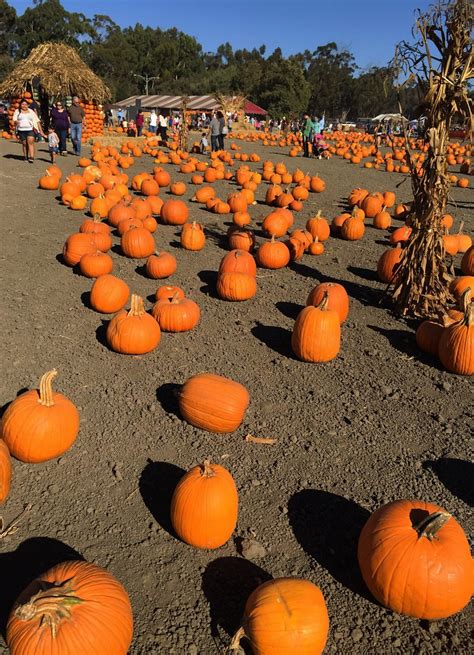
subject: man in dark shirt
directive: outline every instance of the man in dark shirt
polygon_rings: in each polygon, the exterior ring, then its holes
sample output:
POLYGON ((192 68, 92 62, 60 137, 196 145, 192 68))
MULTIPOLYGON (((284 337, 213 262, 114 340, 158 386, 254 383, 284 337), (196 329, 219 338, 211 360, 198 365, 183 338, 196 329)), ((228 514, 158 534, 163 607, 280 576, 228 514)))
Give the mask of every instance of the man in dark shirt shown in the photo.
POLYGON ((72 105, 70 106, 68 111, 71 124, 70 128, 72 141, 74 150, 74 154, 80 156, 81 152, 81 146, 82 130, 85 125, 85 114, 84 109, 80 106, 78 96, 73 96, 72 105))

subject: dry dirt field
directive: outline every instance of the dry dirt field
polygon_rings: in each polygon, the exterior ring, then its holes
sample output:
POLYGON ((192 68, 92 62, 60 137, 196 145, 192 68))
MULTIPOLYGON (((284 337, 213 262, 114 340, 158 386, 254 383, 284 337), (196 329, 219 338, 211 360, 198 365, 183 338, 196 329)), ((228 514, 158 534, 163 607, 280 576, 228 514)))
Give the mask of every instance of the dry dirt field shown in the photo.
MULTIPOLYGON (((23 389, 36 387, 42 373, 55 367, 60 371, 54 386, 78 406, 82 422, 76 444, 62 457, 38 466, 14 462, 13 488, 1 514, 8 525, 28 503, 32 505, 14 534, 0 540, 0 625, 2 636, 9 610, 19 591, 36 575, 62 560, 82 558, 105 567, 123 583, 132 601, 135 631, 130 655, 221 655, 238 625, 247 595, 261 582, 273 577, 299 575, 319 585, 326 599, 331 623, 326 652, 341 655, 472 653, 470 608, 449 619, 429 624, 398 615, 380 606, 370 595, 360 577, 356 558, 358 533, 371 512, 388 501, 406 498, 429 500, 446 508, 471 535, 474 469, 471 442, 474 411, 471 379, 449 374, 434 359, 417 351, 413 324, 395 319, 384 304, 383 287, 374 274, 377 261, 388 242, 388 234, 368 226, 361 242, 330 239, 323 257, 306 256, 280 271, 258 270, 256 298, 242 303, 223 302, 215 294, 216 270, 224 253, 228 220, 191 203, 191 218, 203 223, 209 239, 203 252, 181 250, 176 228, 160 225, 155 235, 158 246, 175 254, 179 267, 169 282, 179 285, 201 306, 202 318, 197 328, 184 334, 164 334, 156 351, 144 356, 125 356, 109 351, 104 338, 105 317, 91 310, 88 299, 91 282, 63 264, 59 255, 66 237, 77 229, 85 216, 58 204, 54 193, 37 189, 37 180, 49 160, 43 143, 34 166, 19 160, 20 145, 0 143, 0 187, 2 199, 1 312, 2 370, 0 404, 4 408, 23 389), (207 457, 227 467, 236 481, 240 501, 238 522, 233 539, 217 551, 198 551, 176 539, 169 520, 170 496, 181 474, 207 457), (310 290, 321 280, 343 282, 351 298, 350 319, 343 325, 341 354, 329 364, 310 364, 297 361, 289 348, 292 325, 310 290), (243 424, 233 435, 216 435, 191 427, 180 417, 174 393, 180 384, 201 371, 217 372, 246 385, 252 399, 243 424), (265 548, 252 560, 241 555, 241 540, 250 536, 265 548), (243 439, 247 433, 276 439, 276 445, 251 444, 243 439)), ((410 182, 401 175, 363 169, 336 158, 329 161, 290 159, 282 149, 242 143, 242 150, 320 175, 328 184, 325 193, 312 194, 295 221, 300 228, 319 208, 329 220, 341 210, 352 187, 395 191, 400 202, 411 198, 410 182)), ((142 262, 121 257, 118 237, 114 235, 114 272, 149 301, 158 284, 144 276, 142 262)), ((454 189, 449 210, 472 231, 474 224, 473 189, 454 189)), ((260 243, 259 225, 269 208, 260 203, 251 209, 260 243)), ((128 172, 152 171, 152 158, 142 156, 128 172)), ((70 155, 58 161, 65 174, 78 164, 70 155)), ((232 182, 218 182, 218 194, 224 198, 235 188, 232 182)), ((187 179, 172 166, 165 167, 177 179, 187 179)), ((9 652, 0 635, 0 654, 9 652)), ((262 184, 256 198, 261 202, 266 184, 262 184)))

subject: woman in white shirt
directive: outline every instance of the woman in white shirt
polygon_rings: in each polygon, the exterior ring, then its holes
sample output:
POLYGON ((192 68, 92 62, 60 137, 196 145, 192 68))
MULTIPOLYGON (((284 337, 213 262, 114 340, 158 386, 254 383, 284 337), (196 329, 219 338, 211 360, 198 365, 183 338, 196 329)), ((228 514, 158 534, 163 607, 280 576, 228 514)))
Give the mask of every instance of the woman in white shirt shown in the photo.
POLYGON ((35 130, 45 137, 37 113, 30 109, 27 100, 23 99, 20 103, 20 107, 13 113, 13 121, 15 126, 15 130, 22 145, 24 160, 33 163, 35 154, 34 137, 35 139, 35 130))

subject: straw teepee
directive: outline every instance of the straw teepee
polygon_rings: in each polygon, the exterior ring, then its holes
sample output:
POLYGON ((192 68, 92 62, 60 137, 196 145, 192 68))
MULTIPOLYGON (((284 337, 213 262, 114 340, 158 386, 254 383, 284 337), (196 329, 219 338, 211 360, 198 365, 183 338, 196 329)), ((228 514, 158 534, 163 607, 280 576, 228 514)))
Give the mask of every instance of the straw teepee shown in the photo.
POLYGON ((0 84, 0 96, 15 97, 37 86, 41 87, 42 93, 50 97, 62 97, 76 95, 86 100, 102 103, 111 97, 111 92, 98 76, 93 73, 73 48, 61 43, 43 43, 32 50, 27 58, 19 62, 0 84))

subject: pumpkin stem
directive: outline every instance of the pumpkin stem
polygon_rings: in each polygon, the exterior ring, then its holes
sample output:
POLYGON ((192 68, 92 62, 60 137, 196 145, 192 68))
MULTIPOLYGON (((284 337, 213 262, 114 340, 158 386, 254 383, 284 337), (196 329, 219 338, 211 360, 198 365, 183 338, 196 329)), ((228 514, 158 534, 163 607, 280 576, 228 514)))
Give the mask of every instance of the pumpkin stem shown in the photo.
POLYGON ((328 292, 326 291, 325 291, 322 299, 318 305, 316 307, 322 311, 326 311, 327 309, 328 304, 329 300, 328 292))
POLYGON ((459 228, 458 235, 459 236, 463 234, 464 222, 465 221, 461 220, 459 228))
POLYGON ((211 465, 211 461, 206 459, 201 465, 201 474, 202 476, 207 478, 212 477, 214 477, 216 474, 211 465))
POLYGON ((320 219, 321 217, 322 210, 320 209, 319 209, 316 214, 314 218, 316 219, 320 219))
POLYGON ((177 304, 180 300, 180 296, 179 292, 175 292, 170 300, 170 303, 175 304, 177 304))
POLYGON ((74 595, 74 591, 71 582, 72 578, 59 584, 53 584, 41 581, 40 583, 40 591, 31 597, 28 602, 18 605, 14 611, 15 617, 23 621, 30 621, 39 618, 39 626, 45 624, 50 628, 53 639, 57 637, 57 630, 61 620, 71 618, 71 614, 70 607, 84 602, 83 600, 74 595))
POLYGON ((239 650, 240 646, 240 642, 244 637, 245 639, 246 635, 244 628, 240 627, 237 631, 232 638, 232 640, 226 652, 226 655, 230 653, 233 651, 239 650))
POLYGON ((100 213, 97 213, 97 212, 93 214, 93 221, 95 222, 99 222, 101 221, 101 217, 100 213))
POLYGON ((131 299, 131 306, 127 316, 142 316, 145 312, 143 298, 136 294, 132 294, 131 299))
POLYGON ((50 371, 45 373, 41 378, 39 386, 39 398, 38 402, 44 406, 49 407, 54 405, 52 385, 52 382, 58 374, 58 370, 54 369, 50 371))
POLYGON ((450 513, 443 511, 439 511, 428 515, 428 516, 420 521, 414 528, 418 534, 418 538, 425 537, 430 541, 434 539, 438 539, 437 534, 439 531, 451 517, 450 513))
POLYGON ((467 287, 463 292, 459 301, 459 306, 461 310, 465 316, 464 320, 468 325, 472 324, 472 312, 470 312, 471 306, 471 301, 472 291, 471 287, 467 287), (471 313, 471 317, 469 316, 471 313))

